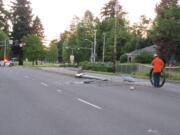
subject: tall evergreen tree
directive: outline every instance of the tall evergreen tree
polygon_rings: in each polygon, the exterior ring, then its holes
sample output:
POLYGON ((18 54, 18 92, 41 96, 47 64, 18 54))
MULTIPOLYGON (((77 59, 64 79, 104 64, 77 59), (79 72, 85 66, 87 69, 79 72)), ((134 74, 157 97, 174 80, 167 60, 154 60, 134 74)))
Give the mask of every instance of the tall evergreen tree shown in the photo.
POLYGON ((57 41, 52 41, 50 44, 47 54, 48 61, 54 63, 56 63, 58 60, 58 48, 57 43, 58 45, 57 41))
POLYGON ((93 15, 91 11, 87 10, 84 14, 83 21, 83 26, 88 30, 86 31, 90 33, 88 34, 92 34, 93 30, 93 25, 94 19, 93 15))
POLYGON ((63 41, 61 40, 57 43, 58 53, 58 62, 61 63, 63 62, 63 41))
POLYGON ((176 0, 161 0, 160 4, 158 6, 157 4, 155 10, 159 18, 160 17, 166 17, 164 16, 165 14, 165 10, 168 10, 172 4, 173 1, 176 2, 178 1, 176 0))
MULTIPOLYGON (((110 18, 114 18, 115 16, 115 11, 116 1, 118 0, 110 0, 109 2, 105 4, 105 5, 102 9, 101 13, 102 17, 107 18, 105 19, 110 18)), ((118 9, 116 9, 120 12, 118 13, 124 13, 120 11, 122 11, 122 6, 120 5, 117 6, 118 9)))
POLYGON ((112 59, 111 57, 112 57, 114 53, 113 54, 114 48, 113 50, 114 35, 115 29, 118 31, 116 33, 117 35, 117 43, 116 50, 117 48, 116 58, 119 58, 121 54, 121 49, 124 44, 125 44, 124 41, 125 40, 123 36, 126 32, 125 25, 126 25, 126 21, 124 17, 126 14, 127 13, 122 10, 122 7, 119 2, 117 5, 117 0, 110 0, 102 9, 101 14, 104 19, 103 18, 102 25, 103 31, 107 33, 108 37, 106 43, 107 41, 107 53, 105 53, 109 56, 108 60, 112 59), (117 11, 116 16, 117 14, 117 23, 116 29, 115 27, 115 7, 117 11))
POLYGON ((12 7, 12 21, 13 27, 12 36, 13 36, 15 40, 21 41, 21 40, 23 37, 29 35, 27 34, 32 34, 32 19, 33 15, 32 14, 32 10, 30 4, 31 3, 27 0, 17 0, 14 2, 12 2, 13 6, 12 7))
POLYGON ((37 15, 36 18, 33 20, 32 31, 33 34, 39 36, 42 40, 44 37, 44 29, 40 19, 37 15))
POLYGON ((8 18, 9 20, 9 12, 8 11, 4 9, 4 5, 2 0, 0 0, 0 30, 4 31, 7 35, 9 31, 8 18))
POLYGON ((1 61, 4 57, 4 45, 3 47, 4 43, 4 40, 7 39, 8 35, 7 37, 6 33, 4 33, 4 32, 0 30, 0 59, 1 61))
MULTIPOLYGON (((26 35, 32 34, 32 10, 30 4, 31 3, 27 0, 17 0, 14 2, 12 2, 12 22, 13 28, 12 35, 16 41, 17 41, 19 45, 23 37, 28 36, 26 35)), ((19 57, 19 65, 23 65, 23 50, 21 46, 14 46, 12 48, 14 55, 15 55, 19 57)))

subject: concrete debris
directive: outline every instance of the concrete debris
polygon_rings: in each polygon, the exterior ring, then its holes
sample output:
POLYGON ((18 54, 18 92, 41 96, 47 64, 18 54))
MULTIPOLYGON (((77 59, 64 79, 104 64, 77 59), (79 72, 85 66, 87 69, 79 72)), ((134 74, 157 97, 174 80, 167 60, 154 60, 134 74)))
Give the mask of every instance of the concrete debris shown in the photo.
POLYGON ((79 78, 92 79, 100 80, 104 81, 108 81, 108 79, 96 76, 89 75, 82 73, 77 73, 75 76, 79 78))
POLYGON ((134 86, 130 86, 130 90, 134 90, 136 88, 134 86))
POLYGON ((123 81, 130 82, 135 82, 136 81, 135 78, 134 78, 130 76, 126 76, 122 77, 123 79, 123 81))
POLYGON ((85 79, 84 84, 89 84, 94 82, 94 80, 86 80, 85 79))

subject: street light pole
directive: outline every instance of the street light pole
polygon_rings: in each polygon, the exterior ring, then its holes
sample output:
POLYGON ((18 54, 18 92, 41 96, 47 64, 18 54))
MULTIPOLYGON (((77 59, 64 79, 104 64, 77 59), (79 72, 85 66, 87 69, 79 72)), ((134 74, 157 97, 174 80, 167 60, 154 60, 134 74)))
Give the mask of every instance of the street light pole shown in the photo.
POLYGON ((113 72, 116 72, 116 59, 117 55, 116 57, 117 53, 117 23, 118 9, 118 0, 116 0, 115 7, 115 20, 114 33, 114 39, 113 52, 113 67, 112 68, 113 72))
POLYGON ((94 60, 93 58, 93 62, 96 62, 96 30, 94 30, 94 46, 93 50, 94 48, 93 56, 94 60))
POLYGON ((92 64, 93 61, 93 42, 91 42, 91 53, 90 60, 92 64))
POLYGON ((106 33, 103 33, 104 37, 103 44, 103 50, 102 57, 102 61, 104 64, 105 51, 105 45, 106 33))
POLYGON ((6 39, 4 42, 4 60, 6 60, 6 39))

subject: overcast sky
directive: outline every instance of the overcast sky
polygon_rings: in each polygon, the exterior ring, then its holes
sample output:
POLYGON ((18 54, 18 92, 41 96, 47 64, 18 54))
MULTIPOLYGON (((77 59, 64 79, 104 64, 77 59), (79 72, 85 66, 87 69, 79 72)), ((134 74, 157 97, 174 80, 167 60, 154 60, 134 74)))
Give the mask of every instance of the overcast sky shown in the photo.
MULTIPOLYGON (((95 16, 99 16, 101 10, 105 3, 106 3, 110 0, 28 0, 32 3, 31 7, 33 8, 33 14, 39 16, 41 20, 45 30, 46 39, 50 40, 54 39, 59 38, 60 33, 69 28, 69 26, 71 23, 73 16, 83 17, 84 13, 86 10, 90 10, 93 14, 95 16)), ((154 11, 155 5, 161 0, 119 0, 120 5, 122 5, 123 9, 123 11, 128 12, 129 20, 132 22, 136 22, 138 21, 140 16, 142 15, 146 15, 147 17, 154 18, 155 14, 154 11)), ((9 1, 13 1, 11 0, 4 0, 4 4, 6 5, 8 4, 9 6, 9 1)))

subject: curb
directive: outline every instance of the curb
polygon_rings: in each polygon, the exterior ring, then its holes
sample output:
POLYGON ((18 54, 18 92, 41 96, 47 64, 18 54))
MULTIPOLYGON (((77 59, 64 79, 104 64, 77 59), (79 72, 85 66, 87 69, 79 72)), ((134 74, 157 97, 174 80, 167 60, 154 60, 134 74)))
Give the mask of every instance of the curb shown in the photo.
POLYGON ((35 68, 38 70, 40 70, 46 72, 58 74, 64 75, 68 76, 75 77, 75 74, 62 72, 55 71, 53 70, 54 71, 50 70, 44 69, 37 67, 35 68))

